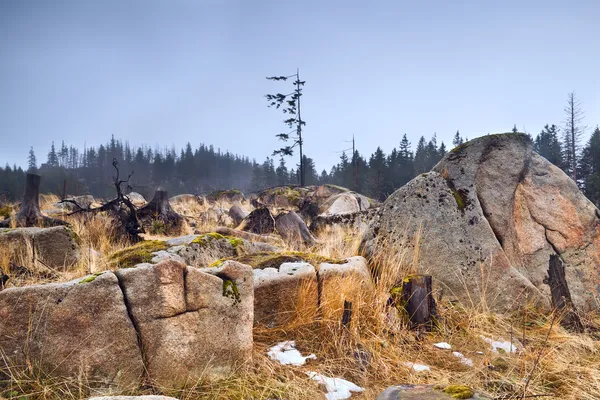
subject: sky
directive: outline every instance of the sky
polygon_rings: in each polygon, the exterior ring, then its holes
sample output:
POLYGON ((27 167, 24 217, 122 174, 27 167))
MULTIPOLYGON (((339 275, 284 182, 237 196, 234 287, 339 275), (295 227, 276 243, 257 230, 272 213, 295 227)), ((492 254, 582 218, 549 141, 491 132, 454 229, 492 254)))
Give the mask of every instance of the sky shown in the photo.
MULTIPOLYGON (((1 0, 0 11, 0 162, 25 166, 30 145, 34 147, 39 162, 44 162, 52 141, 82 148, 106 143, 112 135, 135 146, 143 144, 161 148, 203 143, 262 161, 281 145, 275 135, 286 130, 283 113, 266 106, 265 93, 292 92, 291 83, 266 81, 265 76, 293 74, 298 67, 305 83, 301 114, 307 124, 304 133, 305 153, 314 159, 318 170, 331 168, 354 135, 358 151, 367 156, 379 146, 387 153, 398 144, 405 132, 414 147, 421 135, 449 144, 456 131, 469 138, 517 129, 536 135, 546 123, 562 125, 568 92, 575 91, 584 111, 588 134, 600 121, 600 1, 486 1, 347 1, 109 0, 97 1, 85 0, 1 0)), ((296 164, 296 157, 287 159, 289 165, 296 164)))

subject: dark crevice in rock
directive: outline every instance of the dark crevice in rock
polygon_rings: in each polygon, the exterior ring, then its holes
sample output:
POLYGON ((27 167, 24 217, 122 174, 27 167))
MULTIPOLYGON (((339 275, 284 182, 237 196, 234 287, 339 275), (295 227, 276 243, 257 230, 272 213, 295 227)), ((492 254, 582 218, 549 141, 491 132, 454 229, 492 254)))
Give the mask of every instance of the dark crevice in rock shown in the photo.
POLYGON ((168 319, 177 317, 185 314, 192 313, 199 311, 201 308, 197 309, 191 309, 181 312, 166 316, 162 316, 154 318, 156 320, 168 319))
POLYGON ((136 333, 137 342, 144 368, 144 373, 146 380, 150 379, 148 374, 147 367, 147 359, 146 354, 144 350, 142 341, 141 332, 139 328, 131 310, 131 306, 127 295, 125 285, 119 275, 115 273, 120 290, 121 290, 128 317, 136 333))
POLYGON ((482 203, 482 201, 477 190, 475 190, 475 194, 478 202, 482 211, 482 214, 487 223, 500 246, 504 251, 504 240, 502 236, 499 232, 496 231, 495 227, 491 224, 485 209, 482 203))
POLYGON ((192 310, 189 310, 188 302, 187 297, 188 290, 187 289, 187 267, 183 269, 183 293, 185 308, 186 312, 192 310))

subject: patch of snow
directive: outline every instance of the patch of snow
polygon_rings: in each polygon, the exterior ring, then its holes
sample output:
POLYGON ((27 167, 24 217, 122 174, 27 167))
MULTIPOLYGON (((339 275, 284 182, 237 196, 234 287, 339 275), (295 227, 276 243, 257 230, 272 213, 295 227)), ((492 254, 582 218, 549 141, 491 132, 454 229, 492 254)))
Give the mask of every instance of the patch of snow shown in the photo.
POLYGON ((445 342, 442 342, 434 344, 434 347, 441 349, 443 349, 448 350, 452 348, 450 344, 445 342))
POLYGON ((480 336, 481 339, 490 344, 491 347, 493 351, 498 352, 498 349, 501 349, 508 353, 516 353, 518 349, 515 345, 510 342, 504 341, 496 341, 490 338, 488 338, 484 336, 480 336))
POLYGON ((269 349, 268 354, 269 358, 279 361, 283 365, 295 365, 297 366, 304 365, 307 359, 316 359, 316 357, 313 353, 305 357, 295 348, 295 341, 284 341, 286 342, 281 342, 274 346, 269 349))
POLYGON ((409 362, 405 362, 404 365, 418 372, 428 372, 430 371, 430 367, 426 365, 415 363, 409 362))
POLYGON ((452 352, 453 355, 459 359, 461 363, 470 367, 474 366, 473 365, 473 360, 464 356, 462 353, 458 352, 454 351, 456 352, 452 352))
POLYGON ((316 381, 320 384, 325 386, 327 392, 324 397, 328 400, 341 400, 350 398, 353 392, 359 393, 364 391, 365 389, 360 387, 349 381, 339 378, 333 378, 327 377, 318 373, 309 371, 307 374, 311 379, 316 381))

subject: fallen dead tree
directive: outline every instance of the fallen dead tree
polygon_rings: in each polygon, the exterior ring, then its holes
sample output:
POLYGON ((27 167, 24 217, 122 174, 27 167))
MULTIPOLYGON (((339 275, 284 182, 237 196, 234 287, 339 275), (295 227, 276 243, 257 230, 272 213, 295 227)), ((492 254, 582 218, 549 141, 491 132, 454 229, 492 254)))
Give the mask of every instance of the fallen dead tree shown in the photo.
POLYGON ((67 215, 73 215, 83 213, 87 213, 96 214, 100 212, 106 212, 113 216, 119 223, 120 229, 127 237, 130 242, 137 242, 142 240, 139 236, 140 233, 144 233, 143 227, 140 223, 138 216, 138 211, 130 199, 122 191, 121 185, 126 184, 128 189, 132 189, 128 182, 134 173, 129 174, 126 180, 120 179, 120 173, 117 160, 114 157, 112 164, 116 171, 116 176, 113 177, 113 182, 117 195, 117 197, 99 207, 92 208, 90 204, 86 207, 81 207, 75 200, 69 199, 62 199, 60 203, 68 203, 74 205, 74 210, 67 215))

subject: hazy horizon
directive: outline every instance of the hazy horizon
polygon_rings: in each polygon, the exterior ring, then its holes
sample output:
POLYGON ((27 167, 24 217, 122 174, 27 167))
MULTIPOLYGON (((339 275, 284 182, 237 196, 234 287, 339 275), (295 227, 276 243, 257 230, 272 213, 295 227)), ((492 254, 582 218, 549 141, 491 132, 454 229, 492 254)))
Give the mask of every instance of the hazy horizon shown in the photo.
MULTIPOLYGON (((568 92, 575 91, 585 113, 586 138, 600 121, 600 80, 597 73, 600 3, 581 1, 570 4, 554 1, 488 3, 469 1, 452 6, 440 1, 416 4, 393 2, 376 3, 342 2, 287 4, 269 1, 256 2, 176 1, 81 2, 72 0, 49 3, 32 1, 0 2, 0 131, 4 140, 0 152, 0 162, 25 166, 29 147, 33 145, 40 165, 45 159, 52 141, 82 148, 106 143, 112 135, 135 146, 165 147, 206 144, 262 162, 280 144, 274 135, 285 130, 281 112, 267 108, 264 93, 291 91, 288 84, 266 81, 265 76, 291 74, 298 68, 306 83, 301 111, 306 122, 305 153, 314 159, 318 170, 332 168, 354 134, 359 152, 368 157, 379 145, 386 153, 398 145, 405 132, 414 146, 422 134, 427 140, 434 134, 449 147, 456 131, 469 138, 518 128, 535 136, 546 123, 562 125, 568 92)), ((286 160, 290 166, 296 162, 296 156, 286 160)))

